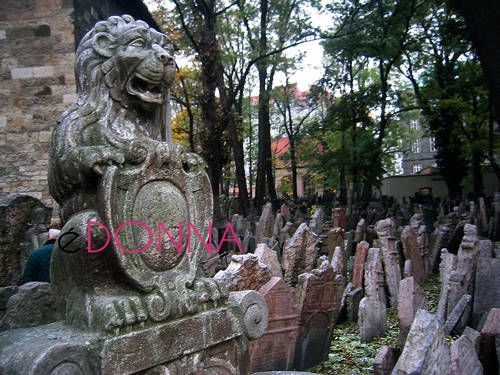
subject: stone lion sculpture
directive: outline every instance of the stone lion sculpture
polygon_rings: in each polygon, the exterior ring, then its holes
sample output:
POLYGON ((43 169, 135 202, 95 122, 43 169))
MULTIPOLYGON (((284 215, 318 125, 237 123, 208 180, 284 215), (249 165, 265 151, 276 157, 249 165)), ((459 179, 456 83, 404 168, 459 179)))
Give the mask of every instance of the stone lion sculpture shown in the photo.
POLYGON ((111 331, 147 321, 162 321, 215 306, 227 296, 214 280, 197 277, 202 241, 207 235, 213 207, 211 188, 202 159, 196 155, 184 152, 182 147, 167 140, 162 125, 162 109, 175 73, 172 44, 166 36, 129 16, 114 16, 98 23, 82 39, 76 53, 77 100, 63 115, 53 133, 50 154, 49 184, 51 193, 61 207, 61 217, 65 224, 53 256, 51 271, 52 282, 61 297, 61 306, 66 312, 66 321, 74 325, 111 331), (159 221, 169 233, 184 237, 180 251, 158 226, 159 221), (202 234, 187 233, 188 223, 202 234), (186 235, 191 234, 192 249, 186 247, 186 235), (146 226, 159 232, 154 234, 145 230, 146 226))

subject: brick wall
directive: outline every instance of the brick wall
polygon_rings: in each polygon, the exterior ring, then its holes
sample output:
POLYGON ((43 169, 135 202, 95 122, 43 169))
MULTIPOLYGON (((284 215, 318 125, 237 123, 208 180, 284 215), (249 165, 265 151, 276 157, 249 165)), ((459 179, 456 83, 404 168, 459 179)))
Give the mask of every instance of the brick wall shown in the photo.
POLYGON ((52 128, 61 114, 75 98, 74 59, 75 40, 73 22, 73 1, 65 0, 3 0, 0 16, 0 196, 10 193, 21 193, 28 194, 40 199, 46 204, 57 207, 49 195, 47 181, 48 151, 52 128))
POLYGON ((74 56, 75 46, 81 38, 97 21, 113 15, 129 14, 138 19, 142 19, 158 29, 144 4, 137 0, 2 0, 0 16, 0 198, 10 193, 28 194, 41 200, 47 205, 57 208, 48 191, 47 173, 48 165, 48 152, 52 129, 61 114, 75 100, 74 56))

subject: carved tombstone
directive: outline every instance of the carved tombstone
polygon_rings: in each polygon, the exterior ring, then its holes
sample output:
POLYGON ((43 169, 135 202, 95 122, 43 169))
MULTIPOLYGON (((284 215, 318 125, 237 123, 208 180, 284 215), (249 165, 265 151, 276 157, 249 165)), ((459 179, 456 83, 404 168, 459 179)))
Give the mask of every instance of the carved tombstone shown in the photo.
POLYGON ((142 371, 180 375, 188 373, 249 374, 249 339, 260 337, 267 325, 267 307, 262 296, 256 291, 233 292, 226 303, 227 293, 216 281, 199 277, 201 253, 210 237, 213 206, 211 188, 203 160, 170 140, 161 121, 168 89, 174 78, 173 46, 168 38, 143 22, 126 15, 113 17, 97 23, 82 39, 76 52, 77 100, 62 116, 54 130, 50 152, 49 185, 51 193, 60 206, 60 212, 64 225, 52 258, 51 279, 65 321, 32 328, 27 332, 8 331, 0 336, 0 373, 67 374, 130 374, 142 371))
POLYGON ((246 254, 242 255, 233 255, 231 258, 231 262, 227 268, 218 272, 213 278, 230 291, 238 291, 250 289, 256 290, 269 281, 272 276, 270 269, 265 264, 260 262, 259 258, 253 254, 246 254))
POLYGON ((279 277, 274 277, 258 290, 264 297, 267 303, 269 311, 269 324, 263 336, 251 342, 250 348, 251 368, 252 372, 276 370, 290 370, 293 366, 295 351, 299 325, 299 312, 295 304, 295 297, 291 288, 279 277))
POLYGON ((329 352, 329 347, 333 326, 338 315, 340 307, 343 290, 338 287, 343 278, 339 275, 335 276, 332 268, 328 261, 324 261, 319 269, 315 269, 310 273, 305 273, 300 275, 296 291, 296 296, 300 313, 300 331, 295 353, 295 368, 301 370, 306 369, 320 363, 326 358, 329 352))
POLYGON ((256 235, 257 243, 263 242, 267 242, 267 240, 273 237, 274 226, 275 222, 274 221, 273 208, 271 203, 267 203, 264 207, 258 223, 256 231, 256 235))
POLYGON ((305 223, 302 223, 291 238, 287 241, 283 249, 282 262, 284 278, 288 285, 293 286, 297 285, 297 279, 300 274, 305 272, 309 272, 313 269, 316 256, 316 240, 314 235, 305 223))
POLYGON ((393 229, 393 223, 391 219, 388 219, 377 221, 376 228, 377 234, 379 238, 383 258, 383 262, 389 295, 390 306, 397 306, 399 284, 401 280, 401 273, 399 255, 396 245, 396 239, 392 237, 393 229))
POLYGON ((365 262, 369 247, 369 245, 366 241, 362 241, 357 244, 356 252, 353 269, 352 276, 352 283, 355 288, 359 288, 363 287, 363 279, 365 264, 365 262))
POLYGON ((412 217, 410 226, 406 226, 401 233, 401 239, 404 250, 405 260, 412 260, 412 274, 417 282, 422 285, 425 280, 426 276, 427 253, 425 241, 425 226, 421 225, 421 214, 414 214, 412 217))

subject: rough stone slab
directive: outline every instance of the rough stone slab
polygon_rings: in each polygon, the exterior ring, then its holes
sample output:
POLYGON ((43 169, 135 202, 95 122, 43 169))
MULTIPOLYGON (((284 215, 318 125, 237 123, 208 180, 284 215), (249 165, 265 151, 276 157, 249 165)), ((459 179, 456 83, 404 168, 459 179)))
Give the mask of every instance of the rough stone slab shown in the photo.
POLYGON ((448 316, 444 326, 445 335, 449 335, 453 333, 461 333, 464 327, 461 326, 460 322, 463 321, 467 322, 470 314, 470 307, 472 296, 467 294, 461 298, 455 307, 448 316))
POLYGON ((500 308, 494 308, 489 311, 486 320, 480 332, 481 337, 479 358, 483 366, 485 374, 497 374, 499 370, 499 365, 496 346, 496 337, 500 336, 500 308))
POLYGON ((56 306, 56 297, 49 283, 41 282, 30 282, 19 287, 16 294, 12 295, 9 299, 6 306, 5 314, 0 325, 1 330, 5 330, 17 328, 32 327, 39 325, 46 324, 56 321, 62 317, 56 306))
POLYGON ((500 308, 500 259, 492 258, 478 258, 478 271, 476 274, 473 309, 473 322, 478 322, 483 314, 487 313, 492 308, 500 308))
POLYGON ((445 223, 438 226, 432 234, 430 242, 430 259, 429 270, 437 270, 438 260, 440 256, 442 248, 445 248, 450 239, 453 232, 451 223, 445 223))
POLYGON ((357 244, 355 257, 353 270, 352 275, 352 282, 355 288, 363 288, 363 278, 366 258, 368 253, 369 245, 367 241, 362 241, 357 244))
POLYGON ((9 286, 7 287, 0 287, 0 320, 3 315, 7 306, 8 299, 17 292, 18 288, 17 286, 9 286))
POLYGON ((295 368, 301 370, 309 368, 325 360, 328 355, 329 351, 330 340, 334 323, 339 313, 343 291, 343 287, 340 287, 344 280, 341 275, 335 275, 331 266, 326 260, 319 269, 315 269, 310 273, 305 273, 300 275, 296 291, 297 304, 301 315, 300 322, 300 331, 295 353, 295 368))
POLYGON ((294 234, 291 239, 287 241, 283 249, 282 262, 284 276, 284 280, 290 285, 292 286, 296 285, 298 276, 305 272, 310 272, 313 268, 316 257, 316 240, 314 235, 305 223, 302 223, 294 234))
POLYGON ((292 368, 294 360, 296 342, 299 330, 299 312, 295 304, 295 297, 291 288, 279 277, 273 277, 270 281, 260 288, 259 291, 264 297, 268 306, 269 314, 269 324, 263 336, 255 340, 250 343, 250 359, 252 371, 281 370, 287 370, 292 368))
POLYGON ((243 334, 237 317, 226 308, 222 308, 145 329, 105 340, 102 347, 101 356, 102 374, 131 374, 181 357, 202 350, 215 344, 235 338, 243 334), (205 332, 201 336, 200 332, 205 332))
POLYGON ((474 343, 467 335, 463 335, 451 344, 451 365, 449 375, 483 375, 483 367, 478 357, 474 343))
POLYGON ((440 293, 440 298, 438 303, 437 314, 438 318, 443 322, 444 322, 447 316, 447 305, 449 290, 449 281, 451 274, 456 268, 457 259, 455 255, 450 253, 444 248, 441 253, 440 274, 440 284, 441 288, 440 293))
POLYGON ((224 285, 228 291, 256 290, 269 281, 272 276, 270 269, 265 264, 260 262, 258 257, 253 254, 246 254, 242 255, 233 255, 231 258, 231 262, 226 270, 220 271, 213 278, 224 285))
POLYGON ((347 320, 351 322, 357 322, 359 313, 359 305, 363 296, 364 298, 363 288, 357 288, 348 292, 346 295, 346 304, 347 316, 347 320))
POLYGON ((264 240, 273 236, 274 224, 274 217, 272 205, 271 203, 267 203, 264 207, 257 226, 256 233, 257 242, 259 243, 264 240))
POLYGON ((359 317, 358 322, 361 340, 361 342, 369 342, 373 340, 373 338, 384 335, 387 330, 387 310, 385 304, 381 302, 375 297, 365 297, 360 301, 359 308, 359 317))
POLYGON ((382 264, 382 254, 379 248, 370 248, 368 251, 367 257, 365 265, 364 279, 364 283, 365 295, 368 297, 372 297, 377 299, 385 305, 386 304, 385 283, 385 277, 382 264))
POLYGON ((447 374, 450 363, 450 350, 445 338, 442 326, 436 316, 422 309, 417 311, 415 318, 410 330, 403 350, 391 374, 393 375, 434 374, 432 375, 447 374))
POLYGON ((425 277, 425 261, 423 255, 421 251, 422 250, 420 242, 418 238, 418 232, 410 226, 406 226, 403 230, 401 234, 401 240, 403 245, 405 257, 406 259, 410 259, 412 262, 412 274, 415 278, 419 284, 423 284, 425 277))
POLYGON ((278 259, 276 252, 270 248, 265 244, 258 244, 255 250, 254 255, 258 258, 260 262, 264 264, 268 267, 270 271, 272 276, 281 277, 282 279, 283 275, 281 265, 278 259))
POLYGON ((375 375, 390 375, 396 363, 397 357, 394 349, 384 344, 379 350, 374 360, 373 366, 375 375))
POLYGON ((389 301, 391 306, 396 307, 398 302, 398 292, 401 279, 401 273, 399 255, 396 245, 397 239, 390 237, 381 237, 380 241, 383 258, 384 269, 385 277, 389 293, 389 301))
POLYGON ((481 337, 479 332, 474 329, 470 327, 466 326, 464 332, 463 331, 463 336, 467 336, 469 339, 473 344, 477 354, 479 354, 480 350, 480 343, 481 337))
POLYGON ((416 312, 420 309, 427 309, 427 303, 424 292, 413 277, 402 279, 400 283, 398 302, 398 317, 400 328, 400 332, 398 341, 402 346, 406 340, 407 335, 413 322, 416 312))
POLYGON ((479 240, 479 252, 478 257, 491 258, 493 257, 493 245, 492 241, 488 240, 479 240))
POLYGON ((345 275, 346 271, 346 261, 344 251, 341 247, 337 246, 335 249, 332 259, 331 263, 333 270, 334 274, 343 275, 345 275))

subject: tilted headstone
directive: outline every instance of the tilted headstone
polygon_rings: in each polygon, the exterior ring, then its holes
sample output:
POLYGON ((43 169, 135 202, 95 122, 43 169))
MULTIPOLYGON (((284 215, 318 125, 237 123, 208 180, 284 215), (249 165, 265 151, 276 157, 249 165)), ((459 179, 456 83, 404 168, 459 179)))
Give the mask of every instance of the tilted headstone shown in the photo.
POLYGON ((270 271, 272 276, 281 277, 282 279, 283 275, 281 265, 278 259, 276 252, 270 248, 265 244, 258 244, 255 250, 254 255, 258 258, 260 262, 266 265, 270 271))
POLYGON ((446 335, 455 334, 453 335, 461 334, 470 317, 472 296, 468 294, 464 294, 461 298, 452 311, 448 315, 447 319, 444 325, 444 331, 446 335))
POLYGON ((260 262, 258 257, 253 254, 246 254, 242 255, 233 255, 231 258, 231 262, 226 269, 217 273, 213 278, 222 285, 229 291, 256 290, 269 281, 272 276, 270 269, 265 264, 260 262))
POLYGON ((274 226, 274 219, 273 208, 271 203, 267 203, 263 208, 259 221, 257 225, 256 234, 257 243, 264 241, 265 243, 267 239, 272 238, 273 234, 274 226))
POLYGON ((354 241, 358 242, 358 243, 365 240, 366 238, 366 226, 365 219, 363 218, 361 218, 357 224, 354 236, 354 241))
POLYGON ((427 309, 427 303, 425 295, 423 291, 413 277, 402 279, 400 283, 398 302, 398 317, 400 329, 398 343, 403 346, 415 316, 416 312, 420 309, 427 309))
POLYGON ((271 370, 289 370, 293 367, 295 351, 299 326, 299 312, 295 303, 295 297, 290 287, 279 277, 274 277, 259 289, 259 293, 263 295, 268 307, 269 313, 269 324, 263 336, 251 342, 250 347, 250 359, 252 372, 271 370))
POLYGON ((491 308, 500 308, 500 259, 494 258, 479 258, 477 267, 478 271, 476 274, 474 294, 473 311, 473 322, 478 323, 482 316, 487 313, 491 308))
POLYGON ((333 271, 337 275, 341 275, 345 276, 346 270, 346 261, 344 252, 342 248, 338 246, 335 249, 333 257, 331 262, 333 271))
POLYGON ((390 306, 397 306, 399 284, 401 280, 401 272, 399 254, 396 244, 397 240, 390 235, 393 233, 393 225, 391 219, 386 219, 378 222, 376 228, 380 243, 383 259, 384 271, 389 293, 390 306))
POLYGON ((397 359, 397 355, 395 350, 387 345, 383 345, 379 350, 374 360, 373 366, 374 374, 377 375, 390 375, 395 365, 397 359))
POLYGON ((467 223, 464 228, 464 236, 460 245, 457 257, 457 263, 455 271, 451 272, 448 284, 448 296, 446 309, 448 313, 452 311, 462 296, 466 294, 473 294, 473 287, 476 271, 477 261, 479 253, 479 248, 478 244, 477 231, 475 226, 467 223))
POLYGON ((448 374, 453 375, 483 375, 483 368, 479 359, 473 342, 467 335, 463 335, 453 342, 451 346, 451 358, 450 369, 448 374))
POLYGON ((312 218, 311 220, 310 227, 313 233, 317 234, 315 235, 320 235, 323 231, 323 225, 324 215, 323 210, 319 206, 314 213, 312 218))
POLYGON ((336 208, 332 210, 332 219, 331 217, 332 228, 340 227, 341 228, 345 230, 346 228, 346 213, 344 208, 336 208))
POLYGON ((0 330, 5 330, 37 326, 54 322, 61 318, 60 313, 57 309, 56 302, 56 297, 48 282, 29 282, 19 287, 16 293, 9 298, 6 307, 5 314, 0 324, 0 330))
POLYGON ((215 280, 201 277, 200 262, 208 237, 213 211, 213 196, 204 161, 170 140, 170 129, 165 129, 163 113, 176 70, 173 58, 173 43, 166 37, 143 22, 126 15, 111 17, 96 24, 82 39, 75 54, 77 100, 61 117, 53 131, 48 172, 50 192, 60 206, 60 216, 64 225, 52 255, 51 266, 51 283, 64 321, 20 330, 10 330, 0 334, 0 373, 17 374, 131 374, 139 372, 181 374, 187 372, 232 375, 249 374, 249 341, 262 335, 267 325, 267 305, 262 295, 253 290, 228 293, 215 280))
POLYGON ((412 217, 410 226, 406 226, 401 233, 401 239, 404 249, 405 259, 410 259, 412 262, 412 274, 420 285, 424 283, 426 277, 427 251, 428 253, 426 240, 425 227, 422 223, 422 214, 414 214, 412 217))
POLYGON ((441 253, 440 272, 440 288, 441 286, 440 295, 437 311, 437 317, 443 322, 445 321, 448 314, 447 304, 449 291, 449 282, 451 274, 455 271, 456 267, 457 259, 456 255, 450 253, 444 248, 441 253))
POLYGON ((383 303, 375 297, 365 297, 360 301, 358 315, 358 323, 361 342, 371 342, 376 337, 384 335, 387 330, 387 310, 384 302, 383 303))
POLYGON ((480 353, 479 357, 484 369, 484 374, 497 374, 499 370, 500 362, 498 362, 498 339, 500 336, 500 308, 494 308, 489 311, 483 326, 480 331, 480 353))
POLYGON ((447 244, 450 240, 453 232, 451 223, 445 223, 437 226, 431 236, 430 245, 430 253, 429 262, 430 260, 429 269, 433 270, 437 269, 438 261, 441 254, 441 250, 446 247, 447 244))
POLYGON ((365 265, 364 280, 364 284, 365 296, 374 298, 380 301, 385 305, 386 301, 385 285, 384 274, 382 263, 382 255, 380 249, 376 248, 370 248, 368 251, 367 257, 365 265))
MULTIPOLYGON (((41 209, 47 213, 47 220, 50 220, 50 215, 51 209, 45 206, 42 202, 32 196, 12 194, 3 198, 0 203, 0 286, 18 285, 22 278, 22 265, 30 252, 22 253, 23 245, 26 241, 25 234, 31 227, 31 223, 33 211, 37 209, 41 209)), ((30 246, 29 251, 34 249, 30 246)))
POLYGON ((296 291, 297 304, 300 312, 300 330, 295 353, 295 368, 299 370, 307 369, 320 363, 328 357, 330 341, 334 323, 339 313, 343 289, 338 287, 343 281, 342 276, 334 274, 331 266, 326 260, 319 269, 315 269, 310 273, 305 273, 300 275, 296 291))
POLYGON ((298 276, 302 273, 309 272, 313 269, 316 256, 316 240, 314 235, 305 223, 302 223, 290 240, 288 240, 284 247, 282 255, 282 265, 285 281, 288 285, 292 286, 296 285, 298 276))
POLYGON ((392 375, 435 374, 447 374, 450 366, 450 350, 445 338, 442 326, 436 316, 422 309, 417 311, 416 315, 407 338, 404 348, 393 370, 392 375))

